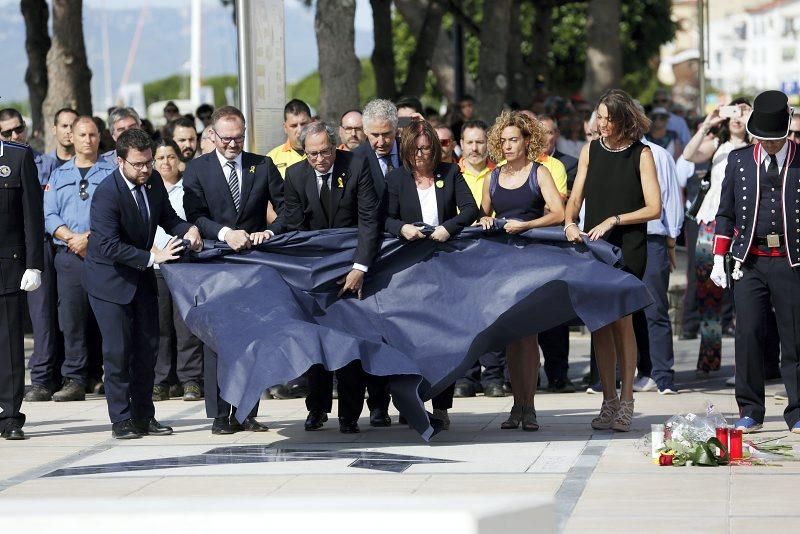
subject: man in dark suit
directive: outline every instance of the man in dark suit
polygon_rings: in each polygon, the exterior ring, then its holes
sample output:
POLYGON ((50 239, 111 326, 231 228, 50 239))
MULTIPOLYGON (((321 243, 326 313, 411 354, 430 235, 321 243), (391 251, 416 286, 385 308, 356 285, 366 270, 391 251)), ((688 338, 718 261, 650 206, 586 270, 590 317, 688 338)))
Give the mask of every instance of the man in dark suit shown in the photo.
MULTIPOLYGON (((299 136, 308 160, 294 164, 287 170, 285 186, 286 199, 284 221, 287 229, 304 231, 337 228, 359 227, 358 243, 354 256, 354 265, 349 274, 339 282, 342 286, 338 296, 351 292, 361 298, 364 277, 377 252, 381 226, 379 201, 368 166, 364 158, 349 152, 336 150, 336 137, 334 128, 322 122, 315 122, 304 127, 299 136)), ((339 423, 341 433, 358 433, 359 429, 357 421, 363 406, 365 378, 359 361, 355 361, 336 371, 338 382, 339 423)), ((309 412, 305 425, 306 430, 316 430, 322 427, 332 406, 332 374, 321 365, 315 365, 308 370, 309 392, 306 402, 309 412)))
POLYGON ((0 435, 3 439, 22 440, 25 417, 20 411, 23 398, 25 381, 23 335, 23 291, 31 292, 39 287, 44 262, 42 245, 44 238, 41 189, 32 151, 27 146, 0 140, 0 245, 0 340, 0 435))
MULTIPOLYGON (((368 164, 376 193, 381 203, 381 218, 384 217, 387 201, 385 175, 393 169, 403 167, 399 154, 398 109, 390 100, 376 99, 367 103, 362 114, 363 129, 367 141, 352 152, 365 158, 368 164)), ((367 379, 367 388, 369 395, 367 402, 371 415, 370 426, 391 426, 391 420, 388 416, 388 409, 390 398, 387 378, 369 375, 367 379)))
MULTIPOLYGON (((203 238, 224 241, 235 251, 243 250, 259 244, 282 231, 283 181, 277 169, 270 158, 243 151, 245 128, 245 118, 239 109, 225 105, 212 114, 212 130, 216 149, 190 162, 183 178, 184 192, 184 206, 188 220, 197 225, 203 238), (279 217, 271 224, 267 222, 267 205, 270 201, 279 217)), ((235 409, 220 397, 217 376, 217 355, 205 345, 204 350, 204 385, 207 416, 213 419, 212 434, 230 434, 240 430, 265 431, 269 429, 254 419, 259 409, 257 404, 241 425, 234 419, 235 409)))
POLYGON ((132 129, 122 133, 117 140, 118 168, 97 186, 91 204, 88 250, 84 264, 84 283, 102 335, 105 372, 104 376, 105 390, 113 437, 119 439, 139 438, 144 435, 166 435, 172 433, 172 429, 156 421, 152 396, 159 335, 157 289, 153 265, 176 259, 183 247, 178 239, 173 240, 163 249, 152 249, 157 225, 173 235, 182 235, 194 250, 202 247, 202 241, 198 229, 178 217, 171 205, 161 177, 153 168, 154 161, 151 138, 142 130, 132 129))

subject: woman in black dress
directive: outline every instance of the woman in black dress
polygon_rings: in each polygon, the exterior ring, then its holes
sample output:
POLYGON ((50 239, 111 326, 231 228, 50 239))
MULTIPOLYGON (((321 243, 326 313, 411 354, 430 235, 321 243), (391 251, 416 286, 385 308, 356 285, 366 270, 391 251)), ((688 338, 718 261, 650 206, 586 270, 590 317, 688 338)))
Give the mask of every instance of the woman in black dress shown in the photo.
MULTIPOLYGON (((386 178, 388 197, 387 218, 385 224, 386 231, 410 241, 426 238, 419 224, 434 228, 428 238, 440 242, 446 241, 474 222, 478 215, 478 208, 457 164, 441 163, 442 153, 440 142, 432 126, 427 121, 415 121, 405 128, 400 147, 400 157, 404 166, 387 173, 386 178)), ((442 422, 442 429, 447 430, 450 424, 448 410, 453 406, 454 383, 432 399, 433 417, 442 422)))
MULTIPOLYGON (((503 112, 489 131, 488 140, 491 157, 502 164, 494 169, 489 180, 484 180, 481 210, 484 215, 479 222, 484 229, 494 228, 495 217, 506 220, 504 229, 507 234, 516 234, 535 228, 558 225, 564 220, 563 204, 550 172, 536 161, 546 149, 545 130, 539 121, 519 112, 503 112)), ((534 404, 540 359, 537 334, 509 344, 506 350, 506 356, 514 399, 514 403, 508 420, 501 424, 502 429, 515 429, 522 425, 523 430, 534 431, 539 429, 534 404)))
MULTIPOLYGON (((585 145, 581 151, 577 176, 567 205, 564 230, 568 240, 578 243, 586 236, 591 240, 604 239, 621 249, 626 270, 641 279, 644 273, 647 258, 646 237, 646 221, 659 218, 662 210, 660 191, 652 151, 639 140, 649 128, 650 121, 638 108, 632 98, 622 90, 615 89, 607 92, 601 97, 596 112, 601 138, 585 145), (585 200, 584 234, 580 231, 575 221, 585 200)), ((593 333, 593 342, 604 398, 599 416, 592 421, 592 428, 629 431, 634 407, 633 390, 637 359, 637 349, 630 315, 619 320, 593 333), (617 362, 622 376, 622 389, 618 398, 615 381, 617 362)))

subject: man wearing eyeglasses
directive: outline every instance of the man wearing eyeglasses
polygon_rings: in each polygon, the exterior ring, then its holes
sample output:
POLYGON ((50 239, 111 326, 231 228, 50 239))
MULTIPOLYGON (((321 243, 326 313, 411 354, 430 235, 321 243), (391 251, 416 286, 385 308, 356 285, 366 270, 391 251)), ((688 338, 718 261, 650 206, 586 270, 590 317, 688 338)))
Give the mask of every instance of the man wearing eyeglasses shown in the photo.
POLYGON ((109 416, 112 423, 112 438, 123 439, 169 435, 173 430, 157 421, 152 400, 159 333, 157 287, 153 266, 177 259, 184 246, 179 237, 174 238, 162 249, 152 247, 158 225, 172 236, 181 236, 192 250, 202 249, 202 241, 197 228, 178 217, 171 205, 163 180, 154 169, 153 143, 148 134, 138 128, 121 133, 117 141, 117 168, 97 187, 93 194, 88 245, 83 271, 84 282, 103 337, 104 383, 109 416))
MULTIPOLYGON (((224 241, 235 251, 241 251, 260 244, 281 231, 283 227, 282 217, 284 198, 282 177, 270 158, 243 151, 245 134, 245 120, 241 111, 232 106, 223 106, 213 113, 211 126, 216 150, 190 161, 184 174, 184 207, 188 221, 196 225, 205 239, 224 241), (270 201, 279 217, 274 222, 268 223, 265 208, 270 201)), ((205 397, 207 416, 213 419, 212 434, 230 434, 241 430, 262 431, 269 430, 255 419, 258 409, 257 404, 241 425, 234 417, 236 409, 220 397, 217 379, 217 355, 205 345, 204 350, 205 397)))
POLYGON ((350 151, 354 150, 366 141, 366 137, 363 127, 362 113, 358 110, 351 110, 344 113, 340 119, 339 134, 341 143, 336 149, 350 151))
MULTIPOLYGON (((379 201, 369 167, 364 158, 351 152, 336 150, 336 135, 333 127, 322 122, 314 122, 301 129, 300 140, 308 160, 293 165, 287 170, 285 183, 286 199, 284 217, 287 230, 308 231, 336 228, 359 228, 358 244, 354 254, 352 269, 346 277, 340 280, 339 296, 353 295, 362 298, 364 277, 377 252, 380 233, 380 219, 379 201)), ((339 425, 341 433, 359 433, 358 419, 363 407, 365 384, 360 362, 355 361, 336 371, 338 386, 339 425)), ((305 402, 309 412, 305 425, 306 430, 316 430, 322 427, 332 407, 333 375, 321 365, 314 365, 308 371, 309 393, 305 402)), ((388 416, 382 407, 374 426, 388 426, 385 422, 388 416)))
MULTIPOLYGON (((61 347, 58 341, 59 335, 56 306, 57 297, 53 259, 53 245, 50 237, 45 234, 43 246, 43 267, 41 277, 41 286, 35 291, 27 292, 28 306, 34 338, 34 347, 29 364, 32 387, 25 394, 25 402, 47 401, 51 399, 53 391, 61 385, 55 369, 63 357, 61 347)), ((0 109, 0 139, 27 145, 28 138, 26 125, 21 115, 15 108, 0 109)), ((48 184, 52 171, 58 166, 56 160, 49 156, 32 151, 42 192, 48 184)))
POLYGON ((72 134, 75 157, 54 171, 44 195, 45 230, 53 236, 56 249, 54 263, 57 275, 58 307, 59 324, 64 336, 65 359, 62 367, 63 387, 52 396, 53 401, 79 401, 85 399, 85 389, 90 379, 89 372, 90 350, 99 344, 91 332, 93 321, 87 293, 82 280, 83 261, 86 255, 90 225, 90 209, 92 196, 98 186, 116 167, 98 156, 100 138, 98 129, 90 116, 80 116, 72 123, 72 134))

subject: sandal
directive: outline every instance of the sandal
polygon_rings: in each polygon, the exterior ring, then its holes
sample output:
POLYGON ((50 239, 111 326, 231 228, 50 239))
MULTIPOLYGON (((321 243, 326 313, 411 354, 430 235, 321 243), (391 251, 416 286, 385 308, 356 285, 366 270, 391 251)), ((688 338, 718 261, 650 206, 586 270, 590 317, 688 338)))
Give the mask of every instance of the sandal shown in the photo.
POLYGON ((516 405, 513 405, 508 418, 505 422, 501 423, 500 429, 517 429, 522 421, 523 413, 523 408, 516 405))
POLYGON ((522 431, 536 431, 539 429, 539 425, 536 419, 536 412, 534 406, 528 406, 523 408, 522 419, 522 431))
POLYGON ((606 430, 612 428, 616 415, 620 407, 620 402, 618 398, 615 398, 611 400, 603 400, 599 416, 595 418, 591 421, 591 428, 598 430, 606 430))
POLYGON ((620 401, 618 410, 612 426, 613 430, 623 432, 628 432, 631 426, 634 410, 634 400, 628 401, 620 401))

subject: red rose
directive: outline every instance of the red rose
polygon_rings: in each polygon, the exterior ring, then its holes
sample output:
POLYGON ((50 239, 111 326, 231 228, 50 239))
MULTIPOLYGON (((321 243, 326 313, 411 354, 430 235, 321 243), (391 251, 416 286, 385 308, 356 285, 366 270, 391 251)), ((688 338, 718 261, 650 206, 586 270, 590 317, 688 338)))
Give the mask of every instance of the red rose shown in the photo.
POLYGON ((673 464, 674 455, 673 454, 669 454, 661 453, 659 457, 659 465, 662 466, 672 466, 673 464))

